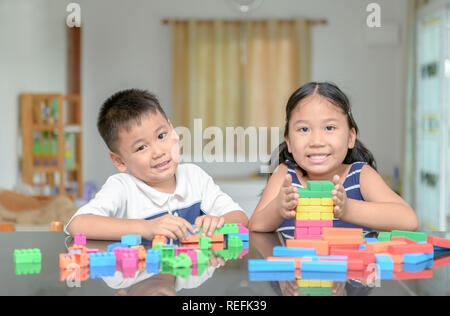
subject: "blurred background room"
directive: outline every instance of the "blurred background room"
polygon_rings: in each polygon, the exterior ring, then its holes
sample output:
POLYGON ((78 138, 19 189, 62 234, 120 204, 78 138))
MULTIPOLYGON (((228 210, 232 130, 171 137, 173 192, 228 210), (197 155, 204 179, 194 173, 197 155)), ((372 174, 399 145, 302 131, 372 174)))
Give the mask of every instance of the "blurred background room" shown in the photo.
MULTIPOLYGON (((450 130, 449 110, 450 42, 450 0, 154 0, 0 0, 0 145, 0 223, 13 225, 15 230, 47 230, 52 220, 66 221, 77 208, 91 198, 111 174, 117 172, 108 157, 108 151, 96 128, 97 115, 102 102, 113 93, 126 88, 146 89, 156 94, 174 126, 187 128, 194 135, 194 119, 202 117, 203 150, 213 138, 205 132, 211 126, 221 129, 225 140, 226 127, 242 127, 250 136, 252 128, 278 128, 280 133, 257 144, 265 149, 266 158, 282 138, 284 125, 284 108, 288 98, 300 85, 309 81, 330 81, 336 84, 349 96, 362 141, 375 155, 379 172, 390 186, 415 208, 419 218, 421 231, 445 231, 449 229, 450 162, 448 158, 450 130)), ((263 159, 250 159, 251 141, 248 135, 246 146, 231 145, 234 157, 229 161, 203 157, 197 160, 183 151, 184 157, 205 169, 228 194, 241 205, 250 217, 267 180, 267 175, 262 172, 263 159)))

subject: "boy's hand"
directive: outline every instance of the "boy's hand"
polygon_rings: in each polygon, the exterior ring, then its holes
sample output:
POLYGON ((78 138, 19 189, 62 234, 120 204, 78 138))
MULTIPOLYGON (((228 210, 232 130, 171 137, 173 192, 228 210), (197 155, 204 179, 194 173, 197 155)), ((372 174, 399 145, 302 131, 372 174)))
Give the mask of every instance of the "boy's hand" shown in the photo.
POLYGON ((340 182, 340 177, 337 175, 335 175, 332 182, 336 185, 335 186, 331 193, 332 193, 333 197, 332 197, 334 204, 334 217, 339 219, 343 217, 345 213, 346 209, 346 207, 347 197, 346 192, 343 186, 340 182))
POLYGON ((195 223, 195 229, 194 233, 197 233, 202 227, 202 236, 211 236, 213 235, 216 228, 220 228, 224 224, 225 220, 223 216, 219 217, 208 215, 204 215, 196 218, 195 223))
POLYGON ((151 225, 150 231, 151 231, 151 239, 158 234, 167 236, 169 238, 174 239, 183 240, 187 238, 188 234, 187 230, 194 232, 194 228, 186 219, 170 214, 165 215, 149 221, 147 221, 149 225, 151 225))
POLYGON ((278 209, 280 214, 283 219, 289 219, 295 217, 296 213, 296 209, 298 202, 299 197, 298 193, 298 189, 292 185, 292 179, 291 175, 287 174, 284 180, 281 188, 278 195, 279 207, 278 209))

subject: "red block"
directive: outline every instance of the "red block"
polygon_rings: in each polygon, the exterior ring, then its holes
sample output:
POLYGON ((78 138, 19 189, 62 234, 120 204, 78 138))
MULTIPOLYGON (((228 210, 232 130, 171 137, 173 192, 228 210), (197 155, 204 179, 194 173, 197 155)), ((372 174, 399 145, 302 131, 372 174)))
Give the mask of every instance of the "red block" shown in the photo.
POLYGON ((336 249, 331 249, 330 251, 330 255, 343 256, 348 256, 349 260, 362 260, 364 265, 367 265, 376 261, 375 253, 373 251, 363 250, 356 250, 336 249))
POLYGON ((431 236, 429 234, 427 241, 428 243, 438 247, 449 248, 450 248, 450 239, 447 239, 439 237, 431 236))
POLYGON ((426 269, 428 270, 425 270, 417 272, 394 272, 394 280, 400 280, 419 279, 429 279, 433 277, 433 270, 426 269))
POLYGON ((393 245, 388 247, 388 249, 389 253, 394 254, 401 254, 420 253, 429 253, 433 252, 433 248, 434 249, 432 244, 423 244, 415 243, 417 244, 397 245, 393 245))
POLYGON ((295 222, 295 226, 298 227, 332 227, 333 225, 333 221, 331 220, 296 220, 295 222))
POLYGON ((397 237, 393 237, 392 236, 391 241, 402 241, 407 243, 405 244, 414 244, 418 243, 406 237, 402 236, 395 236, 397 237))
POLYGON ((434 259, 432 269, 441 268, 439 267, 445 266, 450 264, 450 256, 445 256, 445 257, 438 259, 434 259))

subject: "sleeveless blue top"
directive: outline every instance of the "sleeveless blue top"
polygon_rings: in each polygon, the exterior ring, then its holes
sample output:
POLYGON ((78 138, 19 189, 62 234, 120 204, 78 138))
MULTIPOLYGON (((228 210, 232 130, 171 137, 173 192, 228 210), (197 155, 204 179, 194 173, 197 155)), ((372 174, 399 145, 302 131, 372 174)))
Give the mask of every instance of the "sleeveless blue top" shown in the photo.
MULTIPOLYGON (((352 164, 345 181, 343 185, 346 192, 348 198, 358 200, 364 200, 361 194, 360 189, 360 173, 363 166, 368 163, 362 162, 356 162, 352 164)), ((294 238, 295 222, 295 217, 293 218, 284 220, 280 226, 277 230, 279 232, 283 235, 284 238, 290 239, 294 238)), ((300 182, 294 169, 294 165, 291 161, 287 160, 286 163, 288 167, 288 172, 292 178, 292 186, 303 188, 302 184, 300 182)), ((356 225, 348 223, 338 219, 333 219, 333 227, 358 228, 363 228, 364 233, 371 232, 371 229, 356 225)))

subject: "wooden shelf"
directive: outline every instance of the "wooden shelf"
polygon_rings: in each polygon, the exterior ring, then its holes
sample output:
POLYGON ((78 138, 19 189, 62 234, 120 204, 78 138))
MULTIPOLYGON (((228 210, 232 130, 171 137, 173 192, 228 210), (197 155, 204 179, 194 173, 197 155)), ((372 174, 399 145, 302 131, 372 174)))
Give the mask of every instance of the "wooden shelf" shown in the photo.
POLYGON ((35 174, 41 174, 45 179, 45 183, 53 188, 57 186, 59 194, 66 194, 66 183, 75 181, 77 183, 78 197, 83 199, 82 157, 81 97, 77 95, 47 94, 21 94, 21 124, 22 146, 22 178, 24 183, 35 185, 34 180, 35 174), (71 144, 72 153, 68 153, 67 144, 71 144), (69 156, 69 168, 66 163, 69 156), (46 151, 45 155, 39 151, 46 151))

